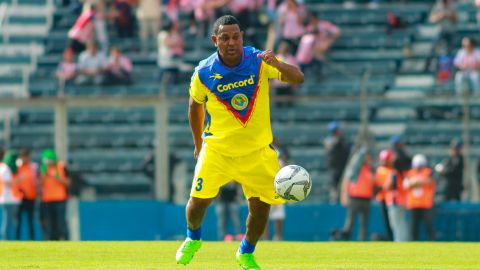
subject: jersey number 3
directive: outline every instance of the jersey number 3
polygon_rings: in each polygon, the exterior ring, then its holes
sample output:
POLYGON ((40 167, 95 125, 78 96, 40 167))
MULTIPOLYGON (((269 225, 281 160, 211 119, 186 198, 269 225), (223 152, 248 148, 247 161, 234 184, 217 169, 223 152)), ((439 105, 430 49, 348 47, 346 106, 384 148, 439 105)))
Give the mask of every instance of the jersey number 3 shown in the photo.
POLYGON ((196 184, 195 190, 197 191, 201 191, 203 187, 202 184, 203 184, 203 180, 202 178, 198 178, 196 184))

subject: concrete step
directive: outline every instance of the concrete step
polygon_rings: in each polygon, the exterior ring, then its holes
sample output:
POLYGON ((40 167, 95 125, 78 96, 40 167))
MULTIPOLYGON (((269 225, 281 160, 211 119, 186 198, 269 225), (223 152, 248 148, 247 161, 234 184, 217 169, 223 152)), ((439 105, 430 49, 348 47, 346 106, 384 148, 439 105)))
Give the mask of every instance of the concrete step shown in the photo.
POLYGON ((35 55, 43 55, 45 50, 45 49, 44 45, 40 44, 36 44, 34 43, 33 45, 27 44, 0 44, 0 55, 31 55, 32 53, 35 55))
POLYGON ((435 79, 433 75, 398 75, 400 76, 396 76, 395 82, 395 86, 398 87, 431 87, 435 84, 435 79))
POLYGON ((41 6, 37 5, 20 5, 16 6, 9 6, 8 9, 8 13, 17 16, 26 16, 24 17, 33 16, 50 16, 53 12, 54 11, 53 7, 49 7, 45 5, 41 6))
POLYGON ((10 36, 27 36, 25 35, 38 37, 39 36, 46 36, 48 33, 48 29, 47 25, 31 25, 27 26, 23 25, 9 25, 9 24, 4 26, 1 30, 2 34, 6 34, 10 36))

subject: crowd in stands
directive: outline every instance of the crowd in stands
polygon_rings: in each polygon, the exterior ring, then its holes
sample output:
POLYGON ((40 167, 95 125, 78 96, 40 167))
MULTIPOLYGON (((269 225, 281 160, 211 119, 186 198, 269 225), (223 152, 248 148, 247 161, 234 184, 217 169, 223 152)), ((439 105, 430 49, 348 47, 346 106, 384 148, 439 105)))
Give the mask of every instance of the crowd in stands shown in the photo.
POLYGON ((43 150, 40 165, 32 160, 29 149, 22 149, 18 153, 12 150, 6 151, 2 149, 0 153, 0 195, 0 203, 3 209, 1 232, 1 240, 39 239, 35 234, 35 224, 40 223, 44 240, 68 240, 68 231, 66 217, 66 205, 72 183, 64 162, 58 159, 54 151, 50 149, 43 150), (22 238, 22 224, 27 218, 28 236, 22 238), (40 216, 37 221, 37 208, 40 216))
MULTIPOLYGON (((58 77, 61 83, 65 80, 68 85, 83 84, 106 85, 127 85, 133 82, 131 61, 125 56, 114 66, 115 71, 111 72, 112 64, 106 61, 108 50, 115 51, 109 61, 114 62, 115 55, 119 53, 118 44, 110 44, 111 38, 139 38, 131 49, 148 56, 151 52, 151 41, 156 40, 159 80, 167 84, 180 82, 179 75, 182 71, 192 73, 192 66, 184 64, 185 39, 192 41, 191 45, 198 51, 202 46, 202 40, 208 39, 210 34, 210 26, 214 18, 227 13, 235 15, 241 23, 247 44, 263 49, 273 49, 279 54, 287 56, 285 61, 300 66, 307 76, 320 80, 322 76, 322 67, 332 46, 341 35, 341 30, 337 25, 318 17, 318 13, 312 11, 300 0, 222 0, 200 1, 174 0, 165 1, 157 0, 64 0, 63 4, 71 7, 72 14, 78 14, 78 18, 68 33, 69 46, 65 51, 65 62, 60 64, 58 77), (82 70, 80 55, 85 55, 89 51, 88 63, 95 64, 90 71, 82 70), (98 53, 93 54, 89 48, 92 43, 98 44, 98 53), (268 29, 266 38, 260 39, 258 33, 264 29, 268 29), (70 53, 71 49, 74 53, 72 61, 70 53)), ((456 42, 456 30, 459 18, 455 3, 450 0, 438 0, 428 18, 431 23, 439 26, 439 34, 434 42, 430 57, 425 65, 425 72, 438 72, 438 81, 442 83, 454 77, 456 93, 461 94, 466 89, 474 93, 478 93, 480 60, 474 37, 465 37, 462 48, 458 48, 456 42)), ((392 11, 386 17, 387 33, 394 29, 407 27, 408 23, 392 11)), ((294 95, 296 88, 277 84, 272 91, 288 98, 294 95)), ((356 1, 343 1, 343 7, 351 8, 356 5, 356 1)), ((368 5, 371 9, 377 7, 383 1, 375 0, 368 5)), ((480 7, 480 1, 473 0, 476 6, 480 7)))
POLYGON ((75 56, 72 48, 68 48, 64 51, 63 60, 59 65, 57 70, 56 75, 60 83, 67 86, 75 84, 76 85, 128 85, 133 82, 132 71, 132 64, 129 58, 123 55, 118 47, 112 46, 110 50, 110 54, 108 58, 98 49, 95 41, 90 41, 87 45, 86 50, 81 52, 78 58, 78 62, 75 62, 75 56))
MULTIPOLYGON (((439 80, 443 81, 451 78, 450 74, 455 73, 454 79, 455 81, 455 91, 459 96, 469 92, 474 94, 478 94, 480 89, 480 79, 479 75, 480 65, 480 53, 476 47, 476 41, 474 37, 463 37, 461 48, 457 48, 455 43, 456 37, 456 32, 459 19, 459 15, 456 9, 455 2, 451 0, 439 0, 433 7, 429 18, 430 22, 439 26, 439 33, 433 45, 432 53, 432 57, 439 57, 439 63, 437 67, 439 80)), ((480 9, 480 1, 475 0, 471 1, 480 9)), ((426 71, 430 69, 431 61, 427 61, 426 71)), ((480 21, 480 17, 477 12, 477 20, 480 21)))
MULTIPOLYGON (((69 44, 64 53, 64 60, 59 66, 57 76, 61 83, 68 85, 127 85, 133 82, 131 61, 126 57, 121 55, 120 49, 109 42, 111 37, 124 38, 140 38, 140 45, 131 49, 146 55, 150 54, 149 47, 150 41, 157 39, 157 59, 160 81, 170 84, 178 82, 178 73, 184 69, 191 73, 193 67, 184 64, 185 38, 194 41, 194 48, 199 50, 203 40, 210 36, 210 26, 215 17, 229 13, 235 15, 241 23, 247 44, 263 49, 273 49, 288 62, 300 66, 305 73, 315 74, 314 78, 321 78, 323 62, 327 53, 341 33, 339 27, 332 23, 321 19, 315 13, 308 10, 302 1, 290 0, 283 1, 269 0, 222 0, 200 1, 172 0, 168 1, 154 0, 100 0, 92 1, 64 0, 63 5, 71 7, 72 14, 78 14, 76 21, 68 33, 69 44), (268 29, 268 37, 264 40, 257 40, 258 28, 268 29), (106 55, 110 45, 111 52, 108 61, 106 55), (180 18, 189 18, 188 23, 180 18), (116 29, 109 33, 108 29, 116 29)), ((295 88, 278 84, 275 91, 281 96, 293 96, 295 88)))

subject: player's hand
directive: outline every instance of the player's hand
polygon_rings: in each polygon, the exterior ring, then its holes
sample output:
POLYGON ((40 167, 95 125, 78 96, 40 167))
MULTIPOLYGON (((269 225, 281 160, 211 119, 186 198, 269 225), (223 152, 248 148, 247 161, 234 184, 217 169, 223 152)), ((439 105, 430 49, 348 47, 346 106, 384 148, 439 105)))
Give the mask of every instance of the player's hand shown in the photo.
POLYGON ((274 53, 270 50, 267 50, 257 55, 257 57, 261 59, 270 66, 277 67, 280 62, 279 62, 274 53))

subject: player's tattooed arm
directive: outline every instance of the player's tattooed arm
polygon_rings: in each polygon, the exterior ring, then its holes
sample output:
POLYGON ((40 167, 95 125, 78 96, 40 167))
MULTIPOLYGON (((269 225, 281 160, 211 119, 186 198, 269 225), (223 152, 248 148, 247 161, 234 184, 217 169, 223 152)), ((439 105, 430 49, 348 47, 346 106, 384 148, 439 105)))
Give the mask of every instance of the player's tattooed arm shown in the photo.
POLYGON ((190 126, 195 147, 194 153, 194 157, 196 160, 201 150, 203 141, 202 140, 202 135, 204 124, 205 111, 204 110, 204 104, 198 103, 190 97, 189 102, 189 120, 190 126))
POLYGON ((298 67, 288 64, 279 60, 271 50, 267 50, 257 55, 261 59, 267 64, 279 70, 281 74, 281 81, 293 84, 300 84, 304 82, 304 75, 298 67))

